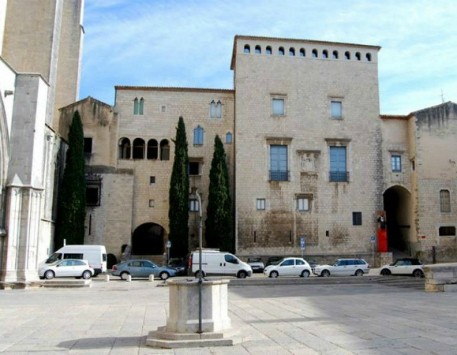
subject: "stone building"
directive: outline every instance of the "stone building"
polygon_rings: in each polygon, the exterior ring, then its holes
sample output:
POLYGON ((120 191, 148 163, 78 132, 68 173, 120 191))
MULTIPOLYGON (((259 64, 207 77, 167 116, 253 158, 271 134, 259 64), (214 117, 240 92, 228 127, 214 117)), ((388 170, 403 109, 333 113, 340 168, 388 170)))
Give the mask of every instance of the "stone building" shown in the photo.
MULTIPOLYGON (((189 146, 191 188, 197 188, 202 196, 202 212, 205 219, 211 159, 215 134, 224 141, 233 193, 237 255, 304 255, 308 258, 329 261, 338 256, 361 256, 372 262, 378 263, 374 240, 380 214, 387 220, 390 253, 383 257, 390 259, 392 252, 422 257, 425 261, 455 259, 456 252, 455 170, 452 165, 455 160, 455 104, 448 103, 403 116, 388 116, 379 114, 378 67, 378 46, 263 37, 235 36, 231 66, 234 76, 234 90, 121 86, 115 87, 116 99, 113 108, 90 97, 61 109, 61 121, 67 120, 79 109, 83 120, 86 139, 89 206, 86 221, 86 243, 105 244, 115 259, 121 258, 125 245, 131 246, 131 255, 142 255, 161 260, 168 234, 168 194, 177 121, 180 116, 184 118, 189 146), (304 239, 305 251, 300 247, 304 239)), ((193 250, 197 245, 199 208, 190 191, 190 245, 193 250)))
POLYGON ((13 1, 0 1, 0 182, 1 190, 0 239, 0 282, 25 283, 36 280, 38 264, 46 258, 53 249, 53 237, 55 210, 54 204, 57 180, 61 163, 63 145, 61 137, 65 137, 69 126, 59 120, 58 108, 72 103, 78 98, 80 57, 83 32, 81 24, 83 7, 83 0, 47 0, 13 1))

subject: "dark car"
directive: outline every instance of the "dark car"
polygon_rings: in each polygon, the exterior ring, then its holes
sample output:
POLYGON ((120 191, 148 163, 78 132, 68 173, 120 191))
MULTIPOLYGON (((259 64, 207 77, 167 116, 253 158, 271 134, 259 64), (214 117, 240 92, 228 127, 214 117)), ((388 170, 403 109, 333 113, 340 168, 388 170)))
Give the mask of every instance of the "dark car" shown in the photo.
POLYGON ((268 258, 265 267, 271 265, 276 265, 284 258, 280 256, 272 256, 268 258))
POLYGON ((411 275, 420 278, 424 277, 423 265, 418 259, 414 258, 400 258, 393 263, 389 265, 384 265, 381 269, 380 274, 385 276, 390 275, 411 275))
POLYGON ((176 276, 183 276, 187 275, 187 265, 183 258, 170 258, 169 262, 168 263, 168 267, 173 268, 176 270, 176 276))
POLYGON ((259 272, 257 273, 262 273, 265 267, 261 257, 249 257, 247 260, 247 262, 251 267, 254 273, 259 272))

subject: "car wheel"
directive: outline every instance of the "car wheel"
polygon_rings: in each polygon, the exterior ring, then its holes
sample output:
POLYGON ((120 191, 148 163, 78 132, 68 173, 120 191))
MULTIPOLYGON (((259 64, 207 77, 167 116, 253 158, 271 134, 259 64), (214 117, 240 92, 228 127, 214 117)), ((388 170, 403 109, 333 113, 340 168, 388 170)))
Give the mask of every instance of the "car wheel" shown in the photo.
POLYGON ((240 271, 237 276, 238 278, 242 278, 243 279, 247 277, 247 273, 244 271, 240 271))
POLYGON ((363 270, 359 269, 357 271, 356 269, 355 276, 363 276, 364 274, 363 270))
POLYGON ((167 272, 164 272, 160 273, 159 277, 163 280, 165 280, 169 278, 170 276, 167 272))
POLYGON ((127 280, 129 275, 129 273, 127 272, 123 272, 120 274, 120 278, 123 280, 127 280))
POLYGON ((300 276, 304 278, 306 278, 310 276, 310 272, 306 270, 304 270, 301 274, 300 276))
POLYGON ((194 278, 198 278, 200 277, 200 273, 202 278, 205 277, 205 273, 203 271, 197 270, 199 271, 196 271, 194 275, 196 277, 194 278))
POLYGON ((384 276, 388 276, 392 274, 391 273, 389 269, 382 269, 380 273, 380 274, 384 276))
POLYGON ((51 270, 47 270, 44 275, 44 278, 48 280, 53 279, 55 276, 54 272, 51 270))
POLYGON ((417 278, 421 278, 424 277, 424 274, 422 270, 416 269, 415 271, 414 269, 413 276, 417 278))
POLYGON ((84 271, 82 274, 82 278, 85 279, 90 279, 92 275, 90 271, 88 270, 84 271))
POLYGON ((328 277, 330 276, 330 272, 328 270, 324 270, 321 272, 321 276, 324 277, 328 277))
POLYGON ((277 278, 279 275, 277 271, 272 271, 269 276, 272 278, 277 278))

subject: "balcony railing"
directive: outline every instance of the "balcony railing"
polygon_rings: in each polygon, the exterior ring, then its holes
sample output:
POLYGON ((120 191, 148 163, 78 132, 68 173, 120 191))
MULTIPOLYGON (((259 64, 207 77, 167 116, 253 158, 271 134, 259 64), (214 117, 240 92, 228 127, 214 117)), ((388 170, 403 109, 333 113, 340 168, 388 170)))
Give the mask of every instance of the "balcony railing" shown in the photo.
POLYGON ((349 172, 335 171, 330 171, 329 174, 329 181, 332 182, 348 182, 349 180, 349 172))
POLYGON ((289 181, 289 171, 276 171, 270 170, 270 181, 289 181))

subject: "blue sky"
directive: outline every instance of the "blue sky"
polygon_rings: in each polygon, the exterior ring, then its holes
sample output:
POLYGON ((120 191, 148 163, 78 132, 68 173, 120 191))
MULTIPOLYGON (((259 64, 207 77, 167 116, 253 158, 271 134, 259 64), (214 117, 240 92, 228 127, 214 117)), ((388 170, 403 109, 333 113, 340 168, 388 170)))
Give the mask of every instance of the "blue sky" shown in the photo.
POLYGON ((91 96, 109 104, 114 104, 114 85, 149 86, 166 86, 233 89, 233 75, 230 66, 234 35, 244 35, 306 39, 382 46, 378 59, 381 114, 405 114, 446 101, 457 102, 457 1, 451 0, 234 0, 85 0, 84 35, 80 98, 91 96))

